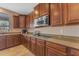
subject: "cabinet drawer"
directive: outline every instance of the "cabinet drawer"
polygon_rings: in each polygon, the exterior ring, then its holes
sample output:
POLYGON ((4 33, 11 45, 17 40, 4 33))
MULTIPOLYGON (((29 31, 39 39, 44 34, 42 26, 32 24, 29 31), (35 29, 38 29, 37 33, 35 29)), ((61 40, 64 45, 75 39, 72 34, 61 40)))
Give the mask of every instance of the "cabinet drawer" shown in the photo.
POLYGON ((50 42, 46 42, 46 46, 56 49, 63 52, 66 52, 66 47, 62 45, 50 42))
POLYGON ((70 55, 77 56, 79 56, 79 50, 75 49, 70 49, 70 55))

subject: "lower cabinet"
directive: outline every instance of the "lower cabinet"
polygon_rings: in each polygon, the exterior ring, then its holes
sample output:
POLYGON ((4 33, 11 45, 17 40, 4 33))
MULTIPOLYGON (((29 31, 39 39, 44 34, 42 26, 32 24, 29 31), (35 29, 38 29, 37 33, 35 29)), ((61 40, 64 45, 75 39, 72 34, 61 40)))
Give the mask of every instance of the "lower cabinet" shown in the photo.
POLYGON ((44 56, 45 55, 44 51, 45 53, 45 43, 44 45, 45 41, 43 40, 41 40, 36 38, 30 37, 32 38, 28 38, 28 44, 27 48, 35 55, 38 56, 44 56), (30 48, 28 48, 28 47, 29 47, 30 48))
POLYGON ((14 41, 14 45, 18 45, 22 43, 21 42, 20 35, 13 35, 14 41))
POLYGON ((71 48, 69 50, 70 54, 68 55, 73 56, 79 56, 79 49, 75 49, 71 48))
POLYGON ((36 45, 37 47, 36 42, 36 38, 31 38, 31 49, 30 49, 32 53, 36 55, 37 51, 36 53, 36 45))
POLYGON ((35 54, 38 56, 44 56, 45 54, 45 41, 40 39, 37 39, 37 43, 36 50, 37 53, 35 54))
POLYGON ((22 35, 21 36, 21 44, 23 44, 26 48, 27 46, 27 37, 22 35))
POLYGON ((62 45, 57 44, 52 42, 48 42, 47 40, 46 45, 46 56, 66 56, 67 54, 67 47, 66 47, 62 45))
POLYGON ((30 51, 31 49, 31 38, 29 37, 27 37, 27 47, 30 51))
POLYGON ((7 47, 15 46, 14 45, 14 40, 13 36, 7 35, 9 36, 6 36, 7 43, 7 47))
POLYGON ((21 42, 20 35, 18 34, 16 35, 6 35, 0 36, 0 50, 8 48, 14 46, 21 44, 21 42))
POLYGON ((20 39, 19 35, 7 35, 6 38, 6 44, 7 48, 10 47, 15 46, 20 44, 20 39))
POLYGON ((0 36, 0 50, 3 49, 7 48, 6 47, 6 39, 5 38, 7 37, 3 36, 0 36))
POLYGON ((32 37, 25 36, 21 35, 3 35, 5 36, 0 36, 0 50, 14 46, 21 44, 22 44, 27 48, 34 54, 37 56, 79 56, 79 49, 76 49, 69 47, 59 44, 52 42, 51 42, 44 40, 32 37))
POLYGON ((30 50, 31 50, 31 38, 30 37, 21 35, 21 44, 22 44, 27 48, 30 50))

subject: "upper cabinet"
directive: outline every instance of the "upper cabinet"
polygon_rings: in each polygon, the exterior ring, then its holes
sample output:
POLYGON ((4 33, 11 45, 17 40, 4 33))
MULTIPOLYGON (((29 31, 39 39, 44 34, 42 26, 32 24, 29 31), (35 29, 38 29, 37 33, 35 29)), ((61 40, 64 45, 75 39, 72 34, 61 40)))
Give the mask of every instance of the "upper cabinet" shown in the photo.
POLYGON ((62 17, 62 4, 58 3, 51 3, 50 6, 50 22, 51 26, 59 26, 63 24, 62 17))
MULTIPOLYGON (((79 22, 79 15, 78 17, 79 13, 79 4, 75 3, 77 4, 73 3, 39 3, 34 9, 28 16, 29 16, 29 19, 27 18, 29 21, 29 28, 30 26, 30 25, 34 19, 35 20, 37 18, 38 18, 44 15, 49 15, 49 18, 50 24, 52 27, 55 26, 62 26, 67 25, 78 24, 79 22)), ((23 24, 24 24, 24 23, 23 22, 23 24)))
POLYGON ((19 17, 19 21, 20 25, 19 23, 20 28, 25 28, 26 26, 26 16, 24 15, 20 15, 19 17))
POLYGON ((33 20, 33 13, 32 11, 29 15, 30 24, 30 26, 33 20))
POLYGON ((19 16, 13 16, 13 27, 15 28, 19 28, 19 16))
POLYGON ((49 15, 49 3, 41 3, 36 6, 34 11, 35 15, 34 17, 37 18, 44 15, 49 15))
POLYGON ((49 15, 49 3, 41 3, 39 4, 40 8, 40 16, 45 15, 49 15))
POLYGON ((38 18, 40 14, 40 4, 38 4, 34 9, 34 18, 38 18))
POLYGON ((65 22, 65 24, 78 24, 79 22, 79 4, 75 3, 71 3, 67 4, 63 4, 64 16, 63 15, 65 22))
POLYGON ((29 28, 30 25, 28 24, 30 24, 29 15, 27 15, 26 18, 26 28, 29 28))

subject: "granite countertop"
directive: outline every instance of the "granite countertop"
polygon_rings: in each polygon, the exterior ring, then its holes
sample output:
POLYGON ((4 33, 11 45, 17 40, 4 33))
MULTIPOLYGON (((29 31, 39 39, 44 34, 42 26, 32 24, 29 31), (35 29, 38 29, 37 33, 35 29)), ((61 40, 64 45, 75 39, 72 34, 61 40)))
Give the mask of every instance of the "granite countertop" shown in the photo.
MULTIPOLYGON (((26 36, 40 39, 52 42, 60 44, 65 46, 74 48, 79 49, 79 37, 75 37, 65 36, 58 35, 48 36, 49 37, 45 36, 35 36, 31 34, 22 34, 22 35, 26 36)), ((0 33, 0 36, 7 35, 15 35, 20 34, 22 33, 20 32, 9 32, 5 33, 0 33)))
POLYGON ((4 33, 0 33, 0 36, 9 35, 14 35, 21 34, 21 32, 2 32, 4 33))
POLYGON ((65 37, 67 36, 61 36, 63 37, 59 36, 47 37, 39 36, 35 36, 31 34, 24 34, 24 36, 32 37, 44 40, 56 43, 60 44, 65 46, 74 48, 79 49, 79 38, 77 37, 67 37, 69 36, 65 37))

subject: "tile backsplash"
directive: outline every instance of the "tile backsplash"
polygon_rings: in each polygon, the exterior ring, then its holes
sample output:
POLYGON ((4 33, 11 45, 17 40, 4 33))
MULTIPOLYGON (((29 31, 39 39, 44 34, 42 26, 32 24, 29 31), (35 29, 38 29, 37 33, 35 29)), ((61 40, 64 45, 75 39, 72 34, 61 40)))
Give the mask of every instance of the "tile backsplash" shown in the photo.
POLYGON ((73 36, 79 37, 79 25, 75 25, 73 26, 66 26, 54 27, 45 27, 32 29, 29 29, 30 32, 32 32, 36 30, 38 30, 42 33, 47 34, 53 34, 60 35, 73 36))

